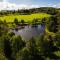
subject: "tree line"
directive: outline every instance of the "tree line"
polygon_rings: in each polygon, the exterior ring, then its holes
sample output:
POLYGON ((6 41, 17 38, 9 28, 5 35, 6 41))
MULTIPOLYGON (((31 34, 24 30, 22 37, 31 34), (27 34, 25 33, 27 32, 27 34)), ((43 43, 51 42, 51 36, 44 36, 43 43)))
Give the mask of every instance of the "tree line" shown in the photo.
POLYGON ((41 8, 36 8, 28 9, 24 9, 18 10, 20 9, 16 10, 4 10, 0 11, 0 16, 4 15, 15 14, 21 14, 28 15, 34 13, 40 13, 40 12, 49 14, 53 15, 57 14, 59 9, 51 7, 39 7, 41 8))

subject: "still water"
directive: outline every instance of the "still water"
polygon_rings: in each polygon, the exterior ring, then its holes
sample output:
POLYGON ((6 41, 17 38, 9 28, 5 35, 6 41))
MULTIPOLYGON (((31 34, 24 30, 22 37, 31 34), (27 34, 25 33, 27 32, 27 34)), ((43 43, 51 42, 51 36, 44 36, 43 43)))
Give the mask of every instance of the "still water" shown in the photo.
POLYGON ((45 25, 37 25, 37 27, 32 27, 32 25, 28 26, 26 26, 22 29, 18 29, 18 31, 14 30, 12 30, 16 35, 20 35, 21 36, 23 40, 28 40, 32 38, 33 37, 35 37, 39 35, 44 33, 45 27, 45 25))

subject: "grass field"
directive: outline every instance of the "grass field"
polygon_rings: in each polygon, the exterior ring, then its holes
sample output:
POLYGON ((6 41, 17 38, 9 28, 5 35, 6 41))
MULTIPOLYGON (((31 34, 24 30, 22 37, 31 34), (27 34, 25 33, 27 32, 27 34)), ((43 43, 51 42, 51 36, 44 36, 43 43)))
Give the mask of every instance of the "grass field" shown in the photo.
POLYGON ((51 16, 45 13, 34 13, 36 14, 26 15, 18 15, 14 14, 16 15, 12 15, 4 16, 0 17, 0 20, 4 21, 5 19, 7 23, 8 22, 13 22, 15 18, 17 18, 19 22, 20 21, 23 19, 26 23, 27 21, 31 21, 35 18, 37 18, 41 19, 45 17, 47 17, 51 16))

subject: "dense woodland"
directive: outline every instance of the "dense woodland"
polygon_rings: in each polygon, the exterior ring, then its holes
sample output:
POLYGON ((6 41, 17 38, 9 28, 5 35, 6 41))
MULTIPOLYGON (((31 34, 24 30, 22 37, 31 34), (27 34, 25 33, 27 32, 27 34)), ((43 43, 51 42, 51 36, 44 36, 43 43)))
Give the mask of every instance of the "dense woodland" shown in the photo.
MULTIPOLYGON (((60 53, 59 55, 60 51, 60 14, 59 9, 50 7, 44 7, 42 8, 37 8, 26 10, 22 10, 14 11, 16 10, 12 11, 2 11, 0 12, 0 16, 11 14, 27 14, 43 12, 49 14, 51 14, 51 17, 47 18, 44 18, 42 19, 40 24, 45 24, 46 28, 45 26, 45 31, 43 35, 37 36, 39 37, 33 38, 33 37, 29 40, 27 42, 22 39, 21 36, 16 36, 12 31, 11 33, 8 29, 8 23, 7 25, 6 21, 0 21, 0 60, 60 60, 60 53)), ((19 23, 17 19, 15 19, 14 22, 15 25, 19 25, 19 23)), ((38 20, 36 18, 33 22, 33 25, 36 25, 38 20)), ((25 23, 23 19, 21 22, 21 25, 25 25, 25 23)), ((29 26, 29 23, 28 24, 29 26)))

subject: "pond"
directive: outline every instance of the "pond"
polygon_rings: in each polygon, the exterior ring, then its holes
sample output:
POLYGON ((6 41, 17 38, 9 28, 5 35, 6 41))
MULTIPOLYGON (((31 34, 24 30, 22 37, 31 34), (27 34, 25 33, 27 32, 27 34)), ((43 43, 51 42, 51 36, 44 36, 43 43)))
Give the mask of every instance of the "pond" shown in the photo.
POLYGON ((26 26, 22 29, 18 29, 18 31, 14 30, 10 30, 13 31, 16 35, 20 35, 21 36, 23 40, 28 40, 32 38, 33 37, 35 37, 39 35, 44 33, 45 29, 45 25, 41 24, 42 25, 38 25, 34 27, 31 26, 33 25, 26 26))

